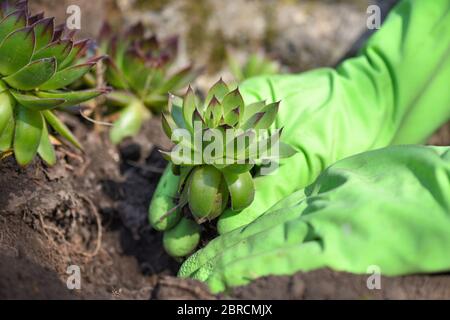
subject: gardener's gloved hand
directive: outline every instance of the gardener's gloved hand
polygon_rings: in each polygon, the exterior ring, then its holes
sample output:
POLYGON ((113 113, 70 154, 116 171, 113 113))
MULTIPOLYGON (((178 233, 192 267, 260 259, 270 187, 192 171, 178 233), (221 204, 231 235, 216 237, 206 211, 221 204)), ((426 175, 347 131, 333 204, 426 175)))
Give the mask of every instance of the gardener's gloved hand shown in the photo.
POLYGON ((243 285, 258 277, 269 275, 283 275, 325 267, 355 273, 367 273, 369 266, 377 265, 383 275, 399 275, 421 272, 438 272, 450 270, 450 147, 396 146, 368 152, 341 160, 324 171, 311 186, 290 196, 248 225, 218 237, 190 257, 181 267, 179 275, 206 281, 214 293, 231 286, 243 285))
POLYGON ((450 38, 442 35, 450 35, 450 0, 426 1, 407 1, 402 2, 392 11, 384 25, 369 41, 359 57, 344 62, 337 70, 321 69, 299 75, 284 75, 256 78, 245 82, 240 88, 247 104, 264 98, 271 102, 281 100, 276 126, 284 128, 281 139, 298 150, 299 154, 286 160, 274 175, 257 178, 255 199, 252 205, 238 214, 229 210, 222 215, 218 223, 219 232, 224 233, 252 221, 281 199, 295 191, 308 185, 330 164, 351 155, 392 144, 421 143, 439 127, 450 118, 450 38))

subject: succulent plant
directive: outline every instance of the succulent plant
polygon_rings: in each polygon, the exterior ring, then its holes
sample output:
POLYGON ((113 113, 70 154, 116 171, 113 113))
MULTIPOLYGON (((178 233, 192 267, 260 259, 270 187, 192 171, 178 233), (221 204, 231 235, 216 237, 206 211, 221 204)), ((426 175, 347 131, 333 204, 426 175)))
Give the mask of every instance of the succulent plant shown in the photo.
POLYGON ((0 24, 0 151, 4 152, 12 150, 18 163, 23 166, 29 164, 37 153, 47 163, 51 165, 55 163, 56 159, 54 148, 50 140, 48 125, 75 146, 81 148, 79 143, 69 130, 54 113, 54 109, 63 109, 69 106, 75 105, 104 93, 107 89, 100 89, 80 91, 67 91, 65 88, 91 70, 100 58, 83 59, 83 55, 87 45, 87 40, 73 41, 74 32, 66 29, 64 25, 54 26, 54 18, 44 18, 43 14, 29 15, 27 1, 19 1, 11 4, 7 1, 2 1, 0 12, 1 19, 0 24))
POLYGON ((144 29, 142 24, 137 24, 129 28, 125 33, 118 35, 113 35, 110 27, 106 22, 100 33, 100 50, 107 54, 105 78, 107 83, 116 90, 107 96, 109 104, 114 105, 113 113, 119 112, 118 118, 110 132, 110 136, 113 143, 118 143, 126 137, 135 135, 139 131, 143 121, 153 113, 159 113, 167 108, 168 92, 174 92, 186 86, 197 76, 198 72, 190 65, 169 75, 169 69, 172 65, 176 57, 178 49, 178 38, 174 37, 161 41, 155 36, 143 37, 144 29))
POLYGON ((169 152, 161 151, 165 158, 172 162, 174 174, 181 176, 178 188, 180 195, 179 207, 188 204, 191 212, 198 224, 218 217, 230 204, 232 210, 239 211, 250 205, 254 197, 254 182, 250 171, 255 164, 263 164, 268 161, 277 161, 281 158, 289 157, 295 153, 294 149, 278 140, 282 129, 274 129, 273 125, 279 108, 279 102, 266 104, 263 100, 246 106, 238 88, 231 92, 221 78, 209 91, 203 104, 190 86, 182 99, 172 95, 169 102, 171 116, 162 115, 162 123, 165 134, 177 145, 169 152))
POLYGON ((242 65, 238 62, 233 53, 230 50, 227 55, 228 66, 231 72, 237 81, 240 82, 252 77, 264 75, 269 75, 278 73, 280 68, 279 64, 275 61, 269 59, 260 54, 251 54, 247 59, 242 65))

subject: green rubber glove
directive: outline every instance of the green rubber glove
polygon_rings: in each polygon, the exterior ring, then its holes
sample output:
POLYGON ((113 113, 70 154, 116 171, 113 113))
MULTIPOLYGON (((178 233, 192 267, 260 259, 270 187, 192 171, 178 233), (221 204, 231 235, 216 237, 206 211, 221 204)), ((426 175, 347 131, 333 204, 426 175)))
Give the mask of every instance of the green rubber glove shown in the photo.
POLYGON ((390 276, 424 272, 440 272, 450 270, 450 180, 450 147, 394 146, 353 156, 338 162, 324 171, 312 185, 288 197, 248 225, 218 237, 190 257, 181 267, 179 276, 190 277, 207 282, 213 292, 219 292, 231 286, 243 285, 258 277, 269 275, 285 275, 325 267, 355 273, 367 273, 370 266, 378 266, 382 274, 390 276))
POLYGON ((299 154, 286 160, 275 174, 255 179, 256 189, 255 199, 251 206, 239 213, 228 210, 221 217, 218 223, 218 233, 224 233, 249 223, 281 199, 295 191, 308 185, 328 166, 340 159, 362 152, 394 144, 405 144, 422 143, 440 126, 450 118, 450 36, 450 18, 450 0, 421 1, 407 0, 399 3, 393 10, 382 27, 368 42, 358 57, 346 61, 336 69, 321 69, 298 75, 267 76, 246 81, 240 88, 246 103, 266 99, 270 102, 281 100, 276 126, 284 128, 281 139, 298 150, 299 154))

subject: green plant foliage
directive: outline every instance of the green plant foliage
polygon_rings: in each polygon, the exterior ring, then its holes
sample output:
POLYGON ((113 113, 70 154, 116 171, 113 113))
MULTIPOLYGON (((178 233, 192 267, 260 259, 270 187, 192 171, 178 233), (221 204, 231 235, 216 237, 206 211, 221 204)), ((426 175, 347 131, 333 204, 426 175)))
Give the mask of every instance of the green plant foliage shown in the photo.
POLYGON ((37 153, 49 165, 55 164, 56 159, 55 152, 49 137, 49 126, 77 147, 81 147, 77 140, 68 129, 57 117, 54 110, 74 105, 96 97, 108 91, 107 89, 99 89, 83 91, 67 91, 66 87, 80 78, 94 67, 100 58, 96 57, 88 59, 84 56, 87 46, 88 40, 78 41, 73 40, 74 32, 66 29, 65 25, 54 26, 54 18, 44 18, 43 14, 30 15, 27 1, 18 1, 13 4, 3 0, 0 10, 0 152, 8 152, 12 150, 18 163, 25 166, 32 161, 37 153))
POLYGON ((267 104, 261 101, 246 106, 238 88, 230 91, 228 86, 220 79, 208 92, 203 103, 190 87, 182 99, 172 95, 169 102, 170 116, 162 115, 162 125, 166 134, 176 145, 171 152, 161 151, 166 159, 174 163, 173 173, 180 176, 178 189, 180 194, 179 207, 187 205, 198 223, 215 219, 228 207, 236 211, 244 209, 252 203, 255 191, 253 178, 250 172, 254 165, 292 156, 295 152, 291 147, 278 140, 282 129, 274 129, 274 123, 280 103, 267 104), (180 139, 180 128, 188 134, 188 138, 180 139), (205 138, 214 131, 215 138, 205 138), (198 138, 203 141, 198 144, 198 138))
POLYGON ((144 37, 145 30, 141 24, 136 24, 122 34, 114 34, 109 25, 105 23, 99 36, 100 42, 99 46, 101 51, 109 56, 106 62, 105 80, 116 90, 107 96, 109 105, 114 105, 113 113, 118 113, 118 119, 110 132, 110 136, 113 143, 118 143, 126 137, 136 135, 139 131, 143 121, 154 113, 160 113, 166 109, 168 100, 168 92, 176 92, 195 79, 198 73, 191 65, 173 73, 168 71, 177 56, 178 46, 178 38, 174 37, 161 41, 155 36, 144 37))
POLYGON ((249 78, 258 76, 275 74, 279 73, 280 66, 277 62, 269 59, 259 54, 252 54, 246 59, 245 63, 241 65, 233 54, 229 51, 227 54, 227 58, 228 66, 231 72, 237 81, 241 82, 249 78))

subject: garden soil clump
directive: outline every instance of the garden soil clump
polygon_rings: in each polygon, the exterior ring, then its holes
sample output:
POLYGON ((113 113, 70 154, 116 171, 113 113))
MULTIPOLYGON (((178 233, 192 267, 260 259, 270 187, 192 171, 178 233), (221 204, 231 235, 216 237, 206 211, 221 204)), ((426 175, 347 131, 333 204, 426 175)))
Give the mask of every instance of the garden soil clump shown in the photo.
MULTIPOLYGON (((83 143, 84 153, 62 146, 57 147, 58 161, 54 167, 47 167, 38 159, 26 168, 19 167, 11 156, 0 162, 0 299, 32 298, 59 299, 173 299, 261 298, 272 299, 344 298, 365 299, 392 298, 450 298, 450 275, 421 275, 392 278, 382 278, 382 290, 367 290, 367 277, 334 272, 329 270, 320 270, 308 273, 299 273, 290 277, 270 277, 259 279, 248 286, 237 288, 219 296, 212 295, 204 284, 191 280, 183 280, 175 277, 179 265, 165 254, 162 245, 161 234, 151 229, 147 220, 147 209, 158 180, 166 163, 157 150, 161 148, 166 150, 171 146, 160 129, 159 118, 152 119, 137 138, 126 141, 117 149, 110 144, 103 133, 87 135, 93 129, 77 117, 67 117, 66 121, 83 143), (68 266, 79 266, 81 277, 81 289, 69 290, 66 283, 71 274, 68 266)), ((447 125, 432 139, 435 144, 449 144, 450 136, 447 125)))

